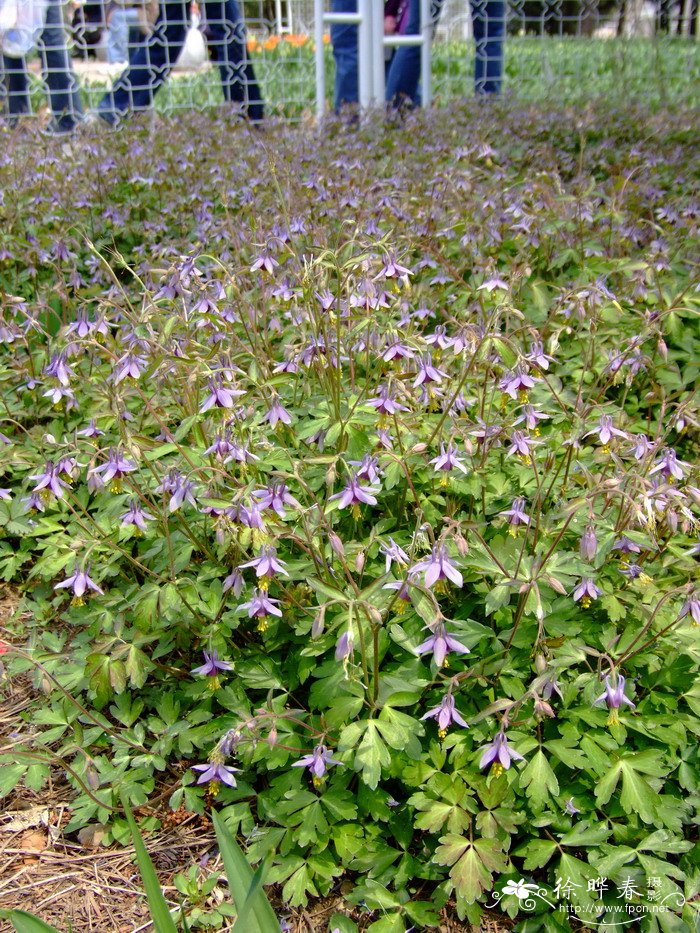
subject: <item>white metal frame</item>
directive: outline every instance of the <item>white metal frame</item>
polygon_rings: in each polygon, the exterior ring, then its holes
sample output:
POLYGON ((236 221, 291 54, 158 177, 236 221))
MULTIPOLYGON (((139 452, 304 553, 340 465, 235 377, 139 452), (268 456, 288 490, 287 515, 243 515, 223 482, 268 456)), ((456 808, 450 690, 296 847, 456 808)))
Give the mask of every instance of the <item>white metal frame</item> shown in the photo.
POLYGON ((432 99, 432 24, 430 0, 420 0, 420 33, 413 35, 384 35, 384 22, 383 3, 366 0, 358 0, 356 13, 334 13, 326 11, 324 0, 315 0, 315 14, 314 19, 315 37, 316 114, 320 121, 326 113, 326 88, 325 55, 323 39, 325 28, 334 24, 356 25, 358 29, 358 93, 360 110, 365 111, 371 108, 383 106, 385 101, 385 49, 419 45, 421 51, 421 98, 423 106, 430 106, 432 99))

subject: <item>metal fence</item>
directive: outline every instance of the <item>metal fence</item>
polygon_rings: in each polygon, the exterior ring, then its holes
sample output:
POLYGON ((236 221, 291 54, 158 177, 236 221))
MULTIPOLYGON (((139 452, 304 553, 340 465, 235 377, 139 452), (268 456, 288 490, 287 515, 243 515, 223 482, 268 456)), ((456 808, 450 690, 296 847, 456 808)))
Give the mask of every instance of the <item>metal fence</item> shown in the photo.
MULTIPOLYGON (((35 49, 25 56, 3 54, 0 109, 7 119, 28 112, 49 120, 49 104, 75 98, 73 81, 79 86, 83 112, 98 105, 115 81, 124 84, 127 59, 138 59, 144 66, 128 92, 128 108, 154 107, 165 114, 181 108, 204 108, 249 97, 250 73, 237 55, 243 48, 259 82, 267 114, 292 119, 312 119, 317 110, 316 46, 322 47, 326 78, 323 100, 332 105, 334 59, 327 32, 315 31, 314 0, 246 0, 240 4, 246 25, 233 23, 228 0, 160 0, 160 14, 157 0, 48 0, 52 26, 37 36, 35 49), (163 10, 171 11, 164 25, 163 10)), ((696 106, 700 96, 700 0, 507 0, 504 96, 527 100, 546 100, 581 105, 593 98, 638 99, 661 105, 677 101, 696 106)), ((468 0, 445 0, 431 47, 432 103, 439 106, 471 94, 474 57, 472 20, 468 0)), ((44 0, 0 0, 0 32, 11 14, 12 3, 40 3, 44 0)))

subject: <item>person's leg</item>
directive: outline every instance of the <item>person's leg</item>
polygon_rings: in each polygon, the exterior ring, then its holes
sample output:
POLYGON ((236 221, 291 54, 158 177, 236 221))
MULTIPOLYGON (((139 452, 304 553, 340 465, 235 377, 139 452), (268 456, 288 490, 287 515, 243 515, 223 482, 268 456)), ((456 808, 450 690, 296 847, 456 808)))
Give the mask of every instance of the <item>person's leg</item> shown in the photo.
MULTIPOLYGON (((387 77, 386 88, 386 99, 389 104, 396 106, 409 101, 414 104, 420 104, 419 84, 421 72, 421 50, 419 46, 399 47, 394 54, 387 77)), ((405 34, 414 35, 420 32, 420 0, 410 0, 409 13, 405 34)), ((441 13, 444 0, 432 0, 431 7, 431 17, 433 29, 437 26, 441 13)))
POLYGON ((126 8, 117 8, 112 13, 110 19, 107 36, 107 60, 110 64, 126 62, 128 58, 129 25, 126 8))
MULTIPOLYGON (((337 113, 344 104, 358 105, 359 100, 358 77, 358 26, 351 25, 332 24, 330 32, 336 71, 335 76, 335 107, 337 113)), ((333 0, 331 7, 333 13, 357 13, 357 0, 333 0)))
POLYGON ((504 0, 470 0, 475 44, 475 91, 476 95, 489 94, 500 94, 502 81, 506 9, 504 0))
POLYGON ((115 83, 111 91, 107 92, 98 105, 99 115, 107 122, 114 124, 127 112, 147 109, 153 105, 155 95, 168 76, 184 45, 189 21, 189 0, 162 0, 153 32, 146 42, 132 50, 128 67, 115 83))
POLYGON ((207 25, 207 32, 211 39, 219 70, 223 94, 226 101, 242 104, 246 114, 253 122, 263 121, 264 113, 263 101, 252 64, 249 60, 247 54, 245 26, 236 0, 205 0, 204 9, 207 25))
POLYGON ((48 89, 54 128, 59 131, 70 132, 82 118, 82 110, 79 87, 67 48, 60 0, 49 0, 46 16, 46 22, 38 43, 42 66, 43 76, 48 89))
POLYGON ((11 123, 15 123, 18 116, 30 113, 30 102, 28 86, 28 76, 26 66, 26 60, 22 58, 12 58, 2 55, 2 68, 4 76, 4 82, 7 94, 7 110, 11 123))

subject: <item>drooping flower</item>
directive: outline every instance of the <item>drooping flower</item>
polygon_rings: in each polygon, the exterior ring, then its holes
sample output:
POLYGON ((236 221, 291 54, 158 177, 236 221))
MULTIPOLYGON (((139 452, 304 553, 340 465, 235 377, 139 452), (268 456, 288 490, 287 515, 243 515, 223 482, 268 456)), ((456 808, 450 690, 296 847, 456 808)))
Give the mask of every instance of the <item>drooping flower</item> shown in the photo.
POLYGON ((204 650, 203 655, 205 660, 204 664, 192 670, 191 673, 214 678, 217 678, 219 672, 233 670, 233 663, 219 660, 218 653, 215 649, 210 652, 204 650))
POLYGON ((279 517, 283 519, 286 517, 285 505, 297 510, 301 508, 299 503, 289 492, 285 483, 274 482, 264 488, 255 490, 252 495, 259 500, 259 505, 261 509, 273 509, 279 517))
POLYGON ((407 566, 409 557, 406 552, 390 537, 388 545, 383 543, 380 546, 380 553, 385 556, 385 572, 388 573, 390 571, 393 561, 402 566, 407 566))
MULTIPOLYGON (((443 442, 440 446, 440 455, 428 461, 433 465, 436 472, 450 472, 456 468, 465 474, 468 472, 466 466, 460 458, 458 448, 451 441, 446 448, 443 442)), ((446 476, 444 480, 446 483, 446 476)))
POLYGON ((67 363, 65 351, 52 356, 50 361, 44 370, 45 374, 57 379, 61 386, 68 388, 70 382, 70 378, 75 374, 67 363))
POLYGON ((314 784, 317 785, 321 783, 328 769, 333 766, 342 764, 341 762, 333 758, 330 752, 325 745, 319 744, 314 748, 312 753, 304 756, 300 759, 292 764, 292 767, 307 767, 312 775, 314 784))
POLYGON ((614 684, 609 674, 605 678, 605 691, 595 700, 593 705, 597 705, 603 702, 607 703, 610 713, 607 723, 613 725, 619 722, 618 710, 622 704, 626 704, 635 709, 635 704, 625 694, 625 688, 626 680, 621 674, 617 674, 614 684))
POLYGON ((589 607, 592 601, 602 594, 602 590, 597 587, 591 578, 584 577, 573 592, 574 601, 581 601, 581 605, 585 608, 589 607))
POLYGON ((533 441, 523 432, 518 430, 514 430, 510 439, 511 445, 507 451, 505 456, 509 456, 516 454, 528 463, 532 455, 531 445, 533 445, 533 441))
POLYGON ((641 547, 623 535, 622 537, 616 540, 612 546, 612 550, 618 550, 625 554, 634 553, 641 554, 641 547))
POLYGON ((214 794, 218 788, 218 785, 222 783, 235 788, 237 785, 234 775, 241 772, 240 770, 224 764, 223 761, 210 761, 209 763, 192 766, 192 770, 201 772, 196 784, 211 784, 216 786, 212 788, 214 794))
POLYGON ((396 402, 391 395, 388 386, 382 385, 378 391, 378 396, 368 400, 367 404, 377 410, 381 416, 392 416, 400 411, 408 411, 407 407, 396 402))
POLYGON ((32 491, 33 494, 41 494, 41 497, 45 499, 49 498, 51 493, 57 498, 63 499, 63 490, 70 488, 69 484, 60 478, 59 471, 52 461, 47 461, 43 473, 33 475, 29 478, 39 481, 32 491))
POLYGON ((84 570, 80 570, 76 564, 73 574, 60 583, 56 584, 53 589, 57 590, 67 588, 72 589, 73 595, 72 604, 77 606, 84 604, 84 596, 87 592, 92 591, 104 596, 104 592, 98 585, 89 575, 90 565, 84 570))
POLYGON ((688 468, 690 465, 683 461, 678 460, 674 448, 666 448, 663 452, 661 457, 650 471, 649 476, 653 475, 660 471, 664 477, 668 479, 682 479, 684 475, 684 468, 688 468))
POLYGON ((110 448, 107 461, 101 465, 93 468, 89 471, 88 476, 98 481, 98 485, 110 483, 110 487, 113 492, 121 492, 121 480, 129 473, 137 469, 136 463, 124 457, 117 448, 110 448))
POLYGON ((243 576, 238 568, 236 568, 223 580, 222 593, 228 592, 230 589, 236 597, 239 597, 242 591, 244 583, 243 576))
POLYGON ((654 442, 650 441, 645 434, 642 433, 637 435, 632 435, 631 439, 633 443, 632 451, 636 460, 641 460, 646 456, 648 452, 654 450, 655 446, 654 442))
POLYGON ((523 400, 526 400, 528 391, 535 386, 538 380, 529 375, 526 369, 523 366, 516 368, 515 372, 508 372, 501 380, 499 384, 499 389, 506 394, 515 400, 520 395, 523 400))
POLYGON ((414 351, 395 337, 388 342, 386 347, 382 353, 382 359, 386 362, 390 362, 396 359, 406 358, 410 359, 414 357, 414 351))
POLYGON ((600 418, 597 426, 583 435, 584 439, 589 436, 597 434, 600 443, 607 446, 614 437, 628 438, 627 433, 614 427, 611 415, 603 414, 600 418))
POLYGON ((269 588, 269 582, 278 572, 288 577, 288 573, 285 567, 284 562, 277 558, 277 551, 275 547, 269 546, 262 546, 257 557, 250 561, 240 565, 240 569, 244 569, 250 567, 255 569, 257 578, 260 582, 260 588, 265 589, 269 588))
POLYGON ((544 346, 541 342, 533 341, 530 347, 530 352, 524 357, 527 361, 536 365, 543 370, 548 370, 550 362, 554 362, 554 358, 544 352, 544 346))
POLYGON ((430 556, 420 561, 411 569, 410 574, 425 572, 424 585, 429 588, 439 581, 448 580, 458 587, 462 588, 463 578, 450 557, 444 544, 438 543, 433 548, 430 556))
POLYGON ((440 738, 444 738, 450 725, 456 723, 465 728, 469 727, 456 708, 454 697, 448 692, 442 699, 438 706, 430 710, 421 717, 421 721, 431 718, 436 719, 438 726, 438 734, 440 738))
POLYGON ((590 562, 594 560, 597 552, 598 544, 594 526, 589 522, 580 540, 580 554, 583 560, 590 562))
POLYGON ((354 649, 354 637, 351 629, 347 629, 340 636, 336 645, 335 654, 335 660, 345 662, 348 658, 352 656, 354 649))
POLYGON ((427 352, 422 354, 416 378, 413 383, 413 388, 434 383, 440 384, 447 374, 436 368, 433 364, 431 354, 427 352))
POLYGON ((147 530, 147 521, 153 520, 154 516, 145 510, 137 499, 132 499, 127 512, 121 515, 120 519, 122 526, 134 525, 141 533, 147 530))
POLYGON ((118 384, 127 378, 138 379, 141 374, 142 370, 146 365, 145 358, 128 352, 119 359, 116 364, 113 377, 114 385, 118 384))
POLYGON ((538 425, 539 421, 549 419, 550 416, 543 412, 536 409, 533 405, 528 403, 523 406, 520 415, 513 421, 516 426, 524 421, 528 430, 532 431, 537 435, 539 431, 538 425))
POLYGON ((245 394, 244 390, 239 390, 234 387, 225 385, 220 377, 209 379, 208 385, 209 393, 200 407, 199 412, 203 413, 214 407, 222 409, 230 409, 234 407, 236 399, 245 394))
POLYGON ((479 765, 480 768, 484 768, 493 764, 492 772, 497 774, 509 769, 513 761, 521 760, 525 760, 523 756, 514 749, 509 746, 505 732, 501 729, 496 735, 491 743, 481 749, 482 755, 479 765))
POLYGON ((365 481, 372 485, 379 482, 381 474, 378 458, 366 453, 361 461, 349 461, 350 465, 357 467, 355 475, 358 480, 365 481))
POLYGON ((291 425, 291 414, 281 405, 279 399, 275 398, 270 408, 261 420, 269 423, 273 429, 281 422, 286 425, 291 425))
POLYGON ((268 596, 265 590, 254 589, 251 600, 241 605, 238 609, 247 610, 249 618, 256 618, 258 621, 258 631, 265 632, 269 625, 269 616, 282 617, 282 612, 279 608, 279 601, 268 596))
POLYGON ((700 596, 696 592, 685 601, 678 618, 681 619, 689 615, 692 619, 694 625, 700 625, 700 596))
POLYGON ((353 476, 342 491, 331 496, 331 501, 338 500, 338 508, 341 509, 352 506, 353 517, 359 518, 360 514, 360 504, 376 505, 377 501, 376 496, 372 494, 378 490, 371 487, 362 487, 357 477, 353 476))
POLYGON ((420 656, 431 651, 438 669, 448 665, 447 656, 450 651, 461 654, 469 653, 470 650, 453 636, 448 633, 443 622, 437 622, 428 627, 432 633, 429 638, 416 648, 416 653, 420 656))

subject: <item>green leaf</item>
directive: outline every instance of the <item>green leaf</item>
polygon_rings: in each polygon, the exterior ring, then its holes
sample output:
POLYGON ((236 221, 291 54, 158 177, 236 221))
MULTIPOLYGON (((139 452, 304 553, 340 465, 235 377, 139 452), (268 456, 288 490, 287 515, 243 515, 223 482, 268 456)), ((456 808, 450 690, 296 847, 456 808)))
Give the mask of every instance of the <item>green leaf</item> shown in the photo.
POLYGON ((620 802, 623 808, 628 814, 637 813, 645 823, 652 823, 656 816, 656 808, 657 794, 634 768, 631 762, 624 761, 622 765, 622 792, 620 798, 620 802))
POLYGON ((376 789, 381 775, 382 767, 389 767, 391 760, 391 755, 378 730, 377 720, 369 720, 367 724, 364 736, 356 753, 354 761, 355 770, 362 771, 362 777, 365 783, 372 789, 376 789))
POLYGON ((261 875, 254 878, 253 872, 244 854, 218 813, 212 809, 212 818, 228 882, 239 916, 234 929, 239 926, 242 914, 245 920, 245 927, 241 926, 235 933, 279 933, 279 923, 263 891, 261 875))
POLYGON ((555 796, 559 795, 559 786, 556 776, 549 763, 545 754, 541 749, 534 755, 520 775, 520 786, 524 789, 534 809, 541 810, 548 801, 550 795, 555 796))
POLYGON ((16 933, 60 933, 55 927, 51 926, 33 915, 18 909, 6 911, 1 911, 0 916, 10 921, 15 929, 16 933))
POLYGON ((138 827, 126 799, 122 795, 122 803, 127 819, 131 833, 137 861, 148 901, 154 928, 157 933, 177 933, 177 928, 173 920, 161 889, 160 883, 138 827))
POLYGON ((527 870, 532 870, 540 868, 547 864, 557 849, 557 845, 555 841, 549 840, 532 839, 525 845, 521 846, 512 853, 515 855, 524 857, 523 867, 527 870))
POLYGON ((482 839, 471 842, 464 837, 450 834, 440 838, 440 844, 436 849, 434 860, 438 865, 452 865, 449 875, 457 892, 468 903, 474 903, 483 891, 490 889, 494 872, 504 872, 508 866, 508 860, 497 841, 492 839, 482 839))
POLYGON ((23 777, 27 769, 25 765, 19 764, 13 764, 9 765, 4 763, 0 768, 0 797, 4 796, 11 792, 23 777))

